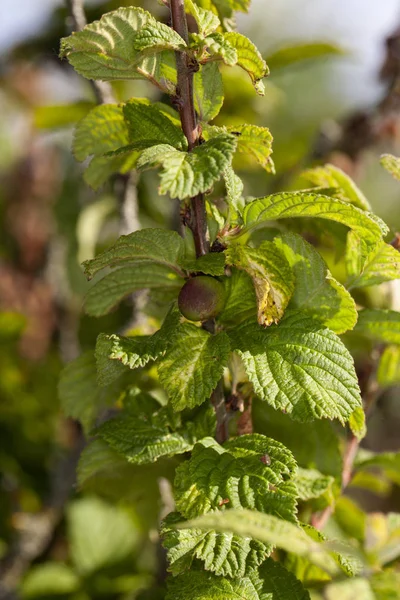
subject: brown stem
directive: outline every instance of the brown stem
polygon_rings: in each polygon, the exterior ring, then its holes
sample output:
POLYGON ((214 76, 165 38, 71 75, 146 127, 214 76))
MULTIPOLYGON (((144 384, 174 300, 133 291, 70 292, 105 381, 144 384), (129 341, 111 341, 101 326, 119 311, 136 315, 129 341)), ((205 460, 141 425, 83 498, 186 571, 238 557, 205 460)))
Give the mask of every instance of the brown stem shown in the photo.
MULTIPOLYGON (((182 128, 188 142, 188 148, 191 152, 199 143, 199 133, 193 99, 193 82, 194 74, 190 64, 189 58, 186 52, 176 52, 177 80, 177 107, 179 112, 182 128)), ((203 194, 199 194, 191 199, 191 216, 188 224, 193 234, 197 257, 208 253, 208 244, 206 236, 207 230, 207 225, 205 203, 203 194)), ((171 9, 172 27, 183 39, 187 44, 189 39, 187 21, 184 6, 184 0, 171 0, 170 5, 171 9)))

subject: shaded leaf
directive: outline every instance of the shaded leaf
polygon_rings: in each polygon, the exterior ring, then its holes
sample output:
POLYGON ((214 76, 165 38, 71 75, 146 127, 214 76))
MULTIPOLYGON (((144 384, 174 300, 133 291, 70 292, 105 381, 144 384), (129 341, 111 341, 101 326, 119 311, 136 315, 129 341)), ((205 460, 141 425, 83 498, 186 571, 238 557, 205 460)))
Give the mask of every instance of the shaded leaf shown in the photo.
POLYGON ((251 276, 256 293, 258 306, 258 324, 266 326, 279 322, 283 315, 294 290, 294 277, 289 264, 283 253, 273 242, 265 241, 257 248, 235 244, 230 245, 226 252, 227 263, 244 270, 251 276))
POLYGON ((383 154, 380 160, 381 164, 395 179, 400 180, 400 158, 394 156, 390 154, 383 154))
POLYGON ((355 331, 362 334, 377 342, 396 344, 400 344, 400 313, 392 310, 376 309, 364 309, 359 312, 358 322, 354 330, 355 331))
POLYGON ((44 596, 55 596, 68 594, 72 594, 80 589, 80 582, 79 578, 69 566, 59 562, 46 562, 32 567, 31 567, 23 580, 21 588, 21 595, 23 599, 34 598, 40 598, 44 596))
POLYGON ((251 277, 244 271, 233 268, 230 277, 223 278, 226 292, 226 302, 223 310, 218 316, 218 321, 227 326, 235 326, 252 316, 256 317, 257 311, 257 300, 254 286, 251 277))
POLYGON ((123 115, 129 135, 130 141, 134 143, 141 142, 146 142, 148 146, 165 143, 182 150, 187 149, 187 141, 180 126, 174 123, 168 115, 162 110, 162 106, 149 103, 140 99, 131 99, 123 107, 123 115))
POLYGON ((213 335, 192 324, 184 323, 180 327, 174 340, 174 344, 160 361, 158 369, 161 384, 165 387, 174 410, 178 411, 196 406, 207 400, 217 385, 227 363, 230 351, 229 338, 224 332, 213 335))
POLYGON ((252 157, 268 172, 274 172, 274 165, 270 157, 272 153, 272 143, 273 139, 268 127, 261 127, 253 125, 241 125, 228 128, 228 131, 238 133, 237 151, 241 153, 247 154, 252 157))
POLYGON ((313 60, 343 54, 343 50, 336 45, 326 42, 312 42, 308 43, 301 43, 283 47, 270 54, 266 57, 266 61, 271 71, 273 72, 279 69, 289 67, 305 60, 313 60))
POLYGON ((380 357, 377 374, 378 383, 383 386, 400 385, 400 345, 388 345, 385 349, 380 357))
POLYGON ((322 474, 318 471, 314 469, 307 469, 299 468, 294 479, 297 489, 299 497, 301 500, 305 501, 319 497, 325 494, 333 501, 333 495, 332 488, 335 480, 332 476, 322 474))
POLYGON ((400 278, 400 255, 399 251, 389 244, 382 241, 370 255, 363 267, 362 264, 360 241, 358 237, 349 232, 347 240, 346 263, 346 268, 348 276, 347 288, 350 289, 374 285, 400 278))
POLYGON ((195 108, 198 114, 200 121, 211 121, 218 115, 222 107, 224 99, 224 91, 221 73, 217 64, 212 62, 203 65, 200 69, 194 76, 194 100, 195 108))

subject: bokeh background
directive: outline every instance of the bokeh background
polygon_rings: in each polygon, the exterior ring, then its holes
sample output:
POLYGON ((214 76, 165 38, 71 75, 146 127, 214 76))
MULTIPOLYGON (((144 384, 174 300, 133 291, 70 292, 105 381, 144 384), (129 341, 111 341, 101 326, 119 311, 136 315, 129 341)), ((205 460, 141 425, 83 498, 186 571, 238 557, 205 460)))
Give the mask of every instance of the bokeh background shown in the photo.
MULTIPOLYGON (((153 543, 160 510, 160 486, 139 489, 134 480, 135 470, 124 464, 111 480, 98 478, 84 493, 75 486, 75 468, 84 440, 79 426, 60 411, 57 385, 61 368, 81 352, 93 348, 99 331, 116 332, 129 317, 130 306, 97 321, 81 315, 82 299, 88 287, 79 264, 116 239, 121 231, 137 226, 164 226, 174 222, 173 203, 157 196, 155 175, 145 175, 136 185, 131 212, 121 224, 119 180, 111 180, 94 191, 82 180, 83 167, 71 155, 72 126, 96 103, 91 85, 58 59, 59 38, 71 32, 72 21, 62 0, 0 0, 0 555, 2 574, 0 598, 121 598, 136 598, 157 576, 157 552, 153 543), (124 475, 133 480, 129 490, 121 482, 124 475)), ((239 29, 253 38, 271 67, 265 98, 256 97, 248 80, 235 70, 224 73, 226 100, 218 122, 240 123, 246 121, 270 127, 274 137, 275 176, 241 165, 247 194, 256 196, 295 187, 300 170, 315 163, 329 160, 349 173, 394 232, 400 229, 400 186, 378 165, 381 152, 400 154, 400 0, 254 0, 249 14, 238 16, 239 29)), ((394 388, 382 394, 365 445, 378 451, 399 448, 398 389, 394 388)), ((85 7, 89 22, 118 6, 137 4, 167 17, 156 1, 87 0, 85 7)), ((119 100, 155 93, 144 82, 116 83, 113 92, 119 100)), ((399 502, 396 490, 384 501, 374 494, 364 494, 364 501, 373 508, 399 502)), ((169 477, 163 465, 147 468, 148 480, 169 477)), ((400 294, 395 286, 390 291, 392 306, 400 308, 400 294)))

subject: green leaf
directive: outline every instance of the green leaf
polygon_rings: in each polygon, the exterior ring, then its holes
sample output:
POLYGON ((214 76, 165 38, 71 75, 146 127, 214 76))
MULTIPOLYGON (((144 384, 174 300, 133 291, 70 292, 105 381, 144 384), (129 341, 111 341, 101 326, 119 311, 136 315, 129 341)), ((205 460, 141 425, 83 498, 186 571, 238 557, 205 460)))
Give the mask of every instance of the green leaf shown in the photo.
POLYGON ((195 559, 202 561, 206 570, 214 572, 218 575, 233 577, 243 577, 262 563, 271 551, 263 543, 227 533, 219 533, 211 531, 175 529, 174 525, 182 520, 180 513, 170 513, 162 526, 163 545, 167 550, 169 569, 175 576, 189 569, 195 559))
POLYGON ((360 333, 377 342, 393 344, 400 344, 400 313, 392 310, 376 309, 365 309, 360 311, 357 324, 354 331, 360 333))
POLYGON ((167 407, 146 406, 146 400, 144 396, 142 405, 138 402, 130 404, 129 411, 124 411, 121 415, 104 423, 96 429, 96 434, 131 463, 140 465, 154 462, 161 457, 167 457, 190 451, 198 439, 207 435, 214 435, 216 423, 214 411, 211 406, 202 407, 197 416, 189 423, 183 424, 180 417, 175 417, 167 407))
POLYGON ((231 276, 224 279, 226 294, 226 302, 223 310, 218 316, 218 321, 227 326, 235 326, 247 319, 257 314, 257 300, 254 286, 251 278, 246 272, 233 268, 231 276))
POLYGON ((91 287, 85 298, 85 309, 88 315, 96 317, 109 313, 120 301, 133 292, 142 289, 149 289, 166 291, 170 290, 178 292, 185 281, 177 275, 176 271, 166 266, 149 262, 144 269, 141 265, 123 267, 118 269, 107 275, 97 283, 91 287))
POLYGON ((316 217, 341 223, 351 229, 360 238, 362 265, 366 262, 371 252, 375 251, 377 246, 381 242, 382 236, 388 234, 388 228, 380 219, 352 205, 340 200, 319 194, 304 192, 285 192, 257 199, 247 205, 244 214, 244 219, 247 226, 242 232, 250 231, 266 221, 275 220, 283 218, 310 217, 316 217))
POLYGON ((306 315, 299 313, 287 315, 277 326, 273 325, 268 329, 263 329, 256 324, 247 322, 240 325, 236 330, 230 331, 232 349, 237 351, 242 358, 249 378, 257 395, 278 410, 282 410, 290 414, 293 419, 305 422, 323 418, 337 419, 343 424, 348 420, 355 409, 361 406, 360 392, 352 358, 345 346, 334 333, 315 322, 306 315))
POLYGON ((193 273, 199 272, 205 274, 215 276, 223 276, 225 272, 225 254, 221 252, 212 252, 192 260, 186 260, 181 264, 185 269, 193 273))
POLYGON ((363 268, 361 262, 361 252, 360 241, 358 237, 349 232, 347 240, 346 263, 346 267, 348 276, 347 289, 359 288, 378 284, 400 278, 400 255, 399 251, 389 244, 382 241, 370 255, 363 268))
POLYGON ((211 573, 204 571, 193 570, 176 577, 169 578, 166 600, 214 600, 310 600, 309 594, 298 580, 280 564, 268 558, 262 565, 259 570, 255 570, 246 577, 237 576, 233 578, 219 577, 211 573))
POLYGON ((168 313, 160 329, 150 336, 124 337, 114 334, 110 335, 104 334, 100 334, 97 339, 95 354, 98 374, 98 383, 106 386, 128 369, 134 369, 145 366, 148 362, 153 361, 164 355, 167 349, 173 342, 175 334, 180 322, 181 315, 175 304, 174 304, 168 313))
POLYGON ((129 557, 132 553, 140 538, 131 519, 126 512, 114 505, 110 505, 97 498, 86 497, 72 502, 67 509, 67 520, 71 558, 76 569, 80 574, 87 576, 101 569, 115 565, 129 557))
POLYGON ((398 600, 398 591, 400 588, 400 573, 394 569, 385 569, 385 570, 372 575, 370 582, 372 588, 375 595, 375 600, 398 600))
POLYGON ((323 259, 314 247, 297 234, 291 233, 285 233, 273 240, 277 246, 284 254, 294 272, 296 283, 290 306, 299 309, 303 312, 308 312, 310 316, 317 319, 337 334, 341 334, 355 326, 358 316, 354 300, 345 288, 331 276, 323 259))
POLYGON ((395 179, 400 180, 400 158, 394 156, 390 154, 384 154, 381 156, 380 163, 395 179))
POLYGON ((274 73, 276 70, 289 67, 305 60, 311 60, 343 54, 343 50, 336 45, 325 42, 313 42, 309 43, 301 43, 283 47, 270 54, 265 58, 270 70, 274 73))
POLYGON ((304 501, 320 497, 326 494, 330 500, 330 504, 333 500, 333 486, 335 481, 334 478, 328 475, 324 475, 314 469, 307 469, 299 468, 294 479, 297 489, 299 498, 304 501))
POLYGON ((400 485, 400 452, 387 452, 375 453, 367 451, 363 451, 358 454, 355 463, 355 471, 363 471, 370 468, 375 470, 377 467, 381 469, 390 480, 400 485))
POLYGON ((215 182, 221 178, 223 172, 231 163, 236 147, 236 138, 228 134, 222 134, 198 146, 191 153, 181 152, 170 146, 165 144, 154 146, 143 152, 138 162, 138 168, 143 169, 161 166, 161 182, 159 190, 160 194, 168 194, 173 198, 183 199, 207 192, 215 182))
POLYGON ((238 215, 241 215, 243 211, 245 203, 242 196, 244 187, 243 183, 239 176, 237 176, 233 169, 229 165, 225 170, 223 175, 226 189, 226 200, 229 206, 231 211, 233 211, 233 218, 237 220, 238 215))
POLYGON ((68 416, 80 421, 86 432, 90 430, 100 410, 113 404, 117 401, 122 390, 126 382, 120 379, 112 384, 105 387, 99 387, 96 380, 97 376, 96 365, 93 353, 87 352, 66 365, 61 374, 58 389, 59 396, 64 413, 68 416))
POLYGON ((243 508, 257 510, 282 517, 296 523, 296 500, 297 490, 291 479, 295 472, 296 464, 289 450, 280 443, 259 434, 249 434, 226 442, 223 447, 211 438, 206 438, 196 444, 193 450, 191 458, 177 468, 175 482, 176 509, 186 518, 192 518, 215 510, 220 511, 243 508))
POLYGON ((75 158, 80 161, 84 161, 88 156, 100 156, 111 150, 115 150, 129 143, 129 133, 127 125, 124 120, 123 109, 121 105, 103 104, 92 109, 78 124, 75 130, 73 145, 73 150, 75 158))
POLYGON ((197 24, 198 28, 199 34, 205 37, 210 34, 214 32, 220 25, 220 21, 217 15, 211 10, 207 10, 203 8, 197 4, 192 0, 185 0, 185 12, 193 16, 197 24))
POLYGON ((294 279, 292 270, 284 254, 273 242, 265 241, 257 248, 235 244, 230 245, 225 253, 228 264, 244 270, 251 276, 256 293, 258 306, 258 321, 260 325, 268 326, 272 323, 277 323, 282 318, 294 290, 294 279))
POLYGON ((71 594, 79 590, 80 586, 79 578, 70 567, 62 563, 56 562, 46 562, 32 567, 31 567, 23 580, 21 588, 21 595, 23 599, 40 598, 47 596, 51 597, 60 595, 71 594))
POLYGON ((176 125, 167 114, 163 111, 161 106, 148 103, 140 99, 132 99, 123 106, 123 115, 129 134, 130 141, 134 143, 141 142, 146 142, 148 146, 165 143, 170 145, 178 149, 183 150, 187 149, 187 142, 180 126, 176 125))
POLYGON ((229 32, 224 35, 225 38, 237 52, 237 65, 247 71, 258 94, 264 95, 264 86, 261 80, 269 74, 269 70, 266 63, 263 59, 260 53, 254 44, 245 36, 236 32, 229 32))
POLYGON ((273 139, 268 127, 261 127, 253 125, 241 125, 228 128, 228 131, 232 133, 238 134, 237 152, 247 154, 252 157, 268 172, 274 172, 274 165, 270 157, 272 153, 272 143, 273 139))
POLYGON ((319 566, 329 573, 335 574, 339 571, 335 559, 321 542, 316 541, 311 537, 298 525, 270 514, 244 509, 233 509, 220 512, 212 512, 182 523, 175 526, 180 529, 186 529, 190 528, 206 530, 213 529, 217 531, 235 533, 243 537, 249 537, 277 547, 283 550, 307 557, 310 561, 319 566))
POLYGON ((208 399, 217 385, 227 363, 230 351, 229 338, 224 332, 213 335, 192 324, 184 323, 179 328, 172 347, 168 349, 164 357, 159 364, 158 370, 161 384, 165 387, 174 410, 179 411, 185 408, 192 408, 208 399))
POLYGON ((122 155, 116 156, 95 156, 93 158, 84 172, 83 178, 87 185, 91 186, 94 190, 98 190, 103 185, 107 182, 110 177, 116 173, 126 174, 134 168, 139 154, 138 152, 131 149, 122 155))
POLYGON ((217 32, 211 34, 205 38, 202 36, 195 33, 191 36, 195 44, 193 50, 197 50, 201 55, 200 62, 205 61, 208 59, 217 57, 222 59, 224 63, 230 66, 234 66, 238 61, 238 55, 236 50, 226 38, 224 34, 217 32))
POLYGON ((378 383, 383 386, 400 385, 400 346, 396 345, 388 345, 385 349, 380 358, 377 374, 378 383))
POLYGON ((184 243, 182 238, 176 232, 159 229, 143 229, 120 237, 115 244, 91 260, 85 261, 83 264, 85 274, 89 280, 101 270, 107 267, 113 267, 128 263, 154 263, 180 271, 179 266, 184 258, 184 243))
POLYGON ((149 26, 157 28, 161 25, 150 13, 140 8, 129 7, 120 9, 103 15, 101 19, 88 25, 81 31, 61 40, 60 58, 66 57, 78 73, 89 79, 102 80, 133 79, 147 78, 155 81, 167 91, 173 92, 176 79, 176 72, 173 65, 174 55, 172 51, 159 52, 156 56, 147 57, 137 50, 135 43, 138 36, 143 29, 149 26))
POLYGON ((163 50, 184 50, 186 43, 176 31, 167 25, 152 19, 135 33, 133 43, 135 50, 139 51, 147 50, 153 52, 163 50))
POLYGON ((364 195, 349 176, 336 166, 328 164, 310 169, 302 173, 302 177, 314 185, 323 188, 333 188, 338 198, 348 202, 365 211, 370 211, 371 207, 368 201, 364 195))
POLYGON ((195 108, 200 120, 207 122, 213 120, 219 113, 222 107, 224 99, 224 91, 221 73, 217 64, 213 62, 202 65, 199 71, 194 74, 194 100, 195 108))

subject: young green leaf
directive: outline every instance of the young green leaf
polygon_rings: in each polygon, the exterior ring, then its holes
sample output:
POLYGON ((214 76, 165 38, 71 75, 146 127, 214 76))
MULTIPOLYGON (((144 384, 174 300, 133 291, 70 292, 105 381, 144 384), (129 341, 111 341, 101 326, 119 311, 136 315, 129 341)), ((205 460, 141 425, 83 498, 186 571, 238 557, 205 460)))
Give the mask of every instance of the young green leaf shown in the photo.
POLYGON ((273 139, 268 127, 261 127, 253 125, 241 125, 239 126, 231 127, 227 130, 232 133, 238 134, 237 152, 247 154, 252 157, 268 172, 274 172, 274 165, 270 156, 272 153, 272 143, 273 139))
POLYGON ((229 32, 225 34, 225 40, 229 42, 232 47, 237 51, 237 65, 247 71, 258 94, 264 95, 264 86, 261 80, 269 74, 269 70, 259 51, 253 43, 245 36, 236 32, 229 32))
POLYGON ((139 52, 145 50, 152 52, 155 52, 163 50, 173 50, 177 51, 185 49, 186 43, 176 31, 167 25, 153 19, 138 30, 134 37, 133 44, 135 49, 139 52))
POLYGON ((181 152, 170 146, 165 144, 154 146, 143 152, 138 162, 138 169, 152 168, 158 166, 162 167, 160 179, 160 194, 168 194, 173 198, 184 199, 208 191, 216 181, 220 179, 224 170, 230 165, 236 148, 236 137, 228 134, 222 134, 197 147, 191 153, 181 152))
POLYGON ((221 576, 236 577, 243 577, 261 564, 271 552, 271 548, 258 541, 227 533, 218 533, 214 531, 206 531, 190 529, 174 529, 174 524, 181 522, 183 517, 178 513, 170 513, 163 523, 162 528, 163 545, 167 550, 169 569, 175 576, 189 569, 195 559, 202 561, 206 570, 211 571, 221 576))
POLYGON ((191 0, 185 0, 185 8, 186 12, 194 18, 197 24, 199 34, 205 37, 210 34, 214 32, 220 25, 220 21, 217 15, 211 10, 207 10, 198 5, 195 1, 191 0))
POLYGON ((185 408, 192 408, 208 399, 218 383, 228 360, 230 349, 228 336, 223 332, 213 335, 192 324, 184 323, 178 328, 173 347, 168 349, 158 368, 161 384, 165 387, 174 410, 179 411, 185 408))
POLYGON ((360 240, 362 262, 363 266, 368 258, 382 240, 382 236, 388 233, 388 227, 377 217, 343 201, 319 194, 307 192, 285 192, 257 199, 247 205, 244 212, 244 218, 246 227, 242 232, 250 231, 266 221, 285 218, 308 217, 316 217, 341 223, 353 230, 360 240))
POLYGON ((371 207, 368 201, 364 195, 349 176, 336 166, 329 164, 309 169, 302 173, 302 177, 314 185, 323 188, 331 188, 335 189, 337 197, 352 204, 357 207, 366 211, 370 211, 371 207))
POLYGON ((126 263, 155 263, 180 272, 179 266, 183 260, 184 254, 184 244, 183 240, 176 232, 159 229, 143 229, 121 237, 117 240, 115 244, 94 258, 83 263, 85 274, 89 280, 101 270, 107 267, 114 267, 122 265, 126 263))
POLYGON ((360 392, 352 358, 341 340, 331 331, 301 313, 295 313, 286 316, 277 326, 273 325, 266 330, 251 322, 245 322, 236 329, 229 332, 232 349, 237 351, 243 359, 248 376, 254 387, 256 393, 276 409, 286 411, 296 420, 304 422, 322 418, 337 419, 343 424, 348 421, 354 410, 361 405, 360 392))
POLYGON ((230 245, 226 252, 226 256, 228 264, 244 270, 251 276, 256 293, 258 306, 258 324, 266 326, 279 322, 283 315, 294 290, 294 279, 292 270, 283 252, 276 247, 273 242, 265 241, 257 248, 235 244, 230 245))
POLYGON ((380 160, 381 164, 395 179, 400 180, 400 158, 394 156, 390 154, 383 154, 380 160))
MULTIPOLYGON (((159 52, 156 56, 145 57, 136 47, 135 43, 137 37, 144 28, 149 26, 158 29, 161 24, 148 12, 140 8, 130 7, 120 9, 103 15, 101 19, 86 26, 82 31, 74 33, 67 38, 62 38, 60 54, 61 58, 66 57, 78 73, 89 79, 102 80, 131 79, 146 78, 156 81, 172 94, 175 88, 176 72, 173 65, 174 56, 172 51, 159 52)), ((183 39, 180 43, 184 44, 183 39)))
POLYGON ((292 233, 287 233, 277 237, 274 241, 277 246, 284 254, 294 272, 296 283, 290 306, 309 313, 312 317, 317 319, 337 334, 341 334, 355 326, 358 316, 354 300, 347 290, 331 276, 323 259, 313 246, 307 242, 299 235, 292 233))
POLYGON ((346 263, 346 268, 348 276, 347 289, 359 288, 374 285, 400 278, 400 255, 399 251, 389 244, 382 241, 370 255, 363 268, 361 261, 361 254, 360 239, 350 231, 347 238, 346 263))
POLYGON ((216 510, 247 508, 276 515, 296 523, 296 500, 297 490, 291 479, 295 472, 296 464, 292 455, 282 444, 259 434, 250 434, 228 441, 223 447, 211 438, 206 438, 196 444, 193 450, 191 458, 177 468, 175 482, 176 508, 186 518, 192 518, 216 510))
POLYGON ((94 156, 88 166, 85 170, 83 176, 85 182, 95 190, 97 190, 108 181, 111 176, 117 173, 126 174, 134 168, 139 155, 139 152, 132 148, 126 151, 123 155, 116 155, 94 156))
POLYGON ((365 309, 360 311, 355 331, 364 335, 377 342, 393 344, 400 344, 400 313, 392 310, 376 309, 365 309))
POLYGON ((193 50, 198 51, 200 62, 205 62, 211 58, 220 58, 226 64, 233 67, 238 61, 238 55, 236 50, 226 38, 224 34, 217 32, 211 34, 205 38, 204 37, 195 33, 191 35, 194 43, 193 50))
POLYGON ((110 312, 120 301, 133 292, 141 289, 168 290, 178 293, 184 281, 174 270, 164 265, 148 262, 145 269, 139 264, 123 267, 108 274, 96 284, 92 286, 86 295, 85 300, 85 309, 88 315, 95 317, 101 316, 110 312))
POLYGON ((194 104, 200 120, 206 122, 213 120, 219 113, 222 107, 224 99, 224 91, 222 77, 217 63, 212 62, 202 65, 199 71, 194 74, 194 104))

